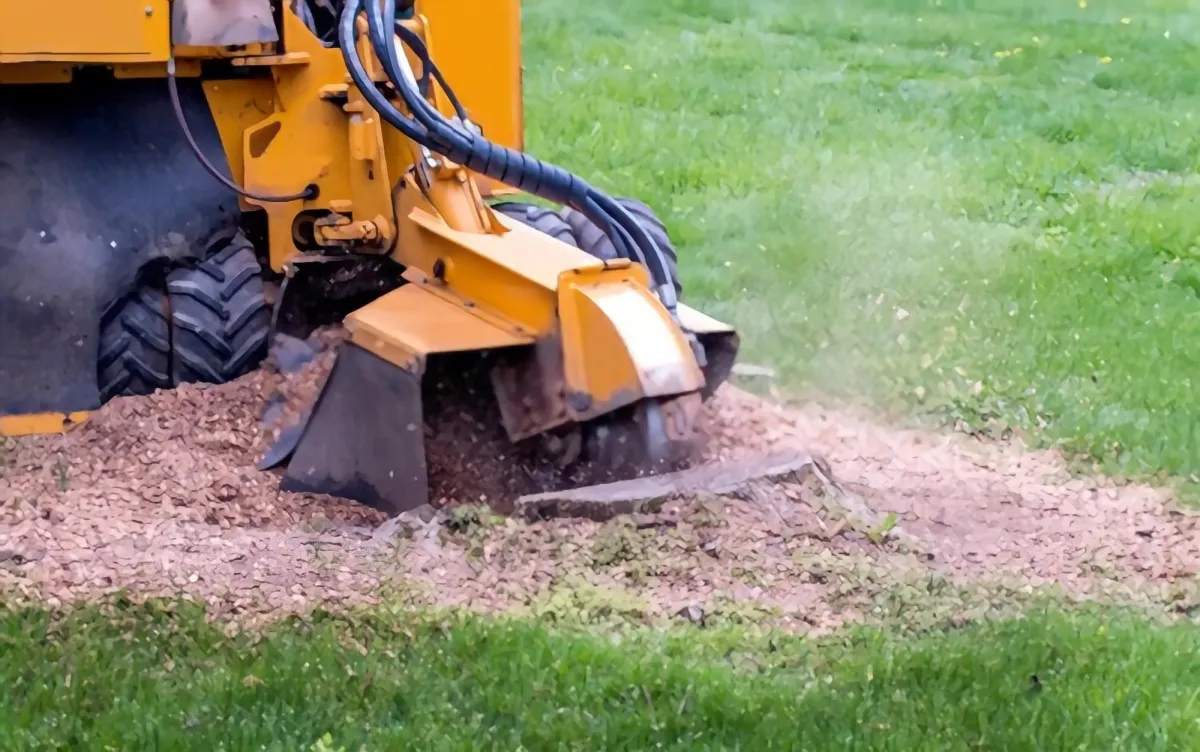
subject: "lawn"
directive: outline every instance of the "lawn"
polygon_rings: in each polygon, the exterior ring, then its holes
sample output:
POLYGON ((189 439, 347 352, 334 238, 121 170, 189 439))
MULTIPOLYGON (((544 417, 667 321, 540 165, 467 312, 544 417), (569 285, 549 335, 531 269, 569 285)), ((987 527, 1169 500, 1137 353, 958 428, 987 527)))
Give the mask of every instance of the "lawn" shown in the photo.
MULTIPOLYGON (((686 300, 742 330, 747 361, 774 365, 785 391, 866 400, 882 411, 994 430, 1010 427, 1126 474, 1200 475, 1200 401, 1192 396, 1200 362, 1200 110, 1200 3, 1179 0, 634 0, 524 0, 526 91, 529 150, 619 194, 640 196, 661 211, 680 247, 686 300)), ((60 613, 0 608, 0 749, 419 750, 460 749, 1200 750, 1200 632, 1191 623, 1167 627, 1126 612, 1035 609, 1022 619, 931 630, 863 628, 820 638, 771 636, 755 627, 616 629, 375 610, 350 618, 315 616, 232 637, 191 607, 158 605, 60 613)))
POLYGON ((41 610, 0 615, 0 749, 24 749, 369 750, 398 749, 841 749, 845 750, 1070 749, 1175 750, 1200 746, 1200 633, 1193 628, 1156 628, 1125 616, 1039 612, 1022 621, 980 625, 946 636, 898 640, 871 630, 817 642, 688 629, 670 633, 631 632, 619 638, 503 621, 429 622, 377 614, 357 620, 321 619, 283 625, 263 634, 228 637, 190 608, 170 613, 151 608, 104 614, 90 610, 54 620, 41 610))
POLYGON ((801 3, 792 0, 616 0, 604 3, 527 0, 524 5, 529 148, 616 192, 639 195, 661 211, 682 248, 685 297, 743 331, 746 360, 774 365, 788 390, 867 399, 879 408, 994 429, 1009 427, 1097 460, 1107 471, 1135 475, 1200 473, 1200 400, 1195 398, 1200 349, 1200 177, 1194 169, 1200 148, 1200 3, 1183 0, 853 0, 801 3))

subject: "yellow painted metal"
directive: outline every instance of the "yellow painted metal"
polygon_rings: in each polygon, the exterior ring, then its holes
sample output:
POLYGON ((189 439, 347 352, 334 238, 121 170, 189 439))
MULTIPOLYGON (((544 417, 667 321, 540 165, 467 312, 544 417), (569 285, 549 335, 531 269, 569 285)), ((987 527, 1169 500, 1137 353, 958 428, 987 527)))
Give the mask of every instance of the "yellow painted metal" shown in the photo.
POLYGON ((67 83, 72 79, 73 69, 71 65, 58 63, 27 63, 11 64, 0 65, 0 85, 19 84, 34 84, 67 83))
POLYGON ((559 274, 558 305, 566 381, 569 392, 588 395, 592 404, 589 413, 598 414, 632 403, 645 397, 669 396, 697 391, 704 385, 704 376, 683 333, 649 289, 646 271, 638 265, 623 269, 569 270, 559 274))
MULTIPOLYGON (((383 220, 389 231, 378 234, 378 242, 385 250, 395 232, 388 157, 397 150, 407 160, 403 149, 388 150, 379 118, 369 108, 353 86, 346 86, 346 73, 339 49, 325 48, 292 12, 283 15, 283 38, 290 55, 308 55, 300 64, 283 64, 271 67, 274 88, 273 109, 243 132, 239 154, 229 161, 241 164, 241 170, 233 169, 234 176, 250 191, 274 196, 295 193, 314 183, 319 189, 319 201, 263 202, 243 198, 245 204, 261 207, 268 215, 269 257, 271 267, 278 272, 296 252, 292 231, 295 218, 301 211, 339 206, 339 212, 352 212, 354 219, 383 220), (337 106, 338 94, 346 96, 345 105, 337 106)), ((233 144, 223 139, 229 153, 233 144)), ((215 103, 210 90, 210 107, 215 103)), ((226 98, 225 104, 237 105, 226 98)))
POLYGON ((534 340, 474 314, 460 302, 437 294, 422 284, 409 284, 392 291, 351 314, 345 322, 354 342, 400 367, 418 374, 423 371, 425 358, 430 354, 481 350, 532 344, 534 340))
POLYGON ((734 333, 734 328, 680 302, 677 306, 677 314, 680 324, 687 330, 699 334, 713 334, 734 333))
POLYGON ((393 257, 402 264, 418 268, 429 277, 439 278, 462 299, 483 310, 509 319, 523 331, 536 335, 551 334, 556 328, 556 292, 559 274, 566 269, 603 268, 602 262, 579 250, 489 210, 493 220, 504 228, 504 234, 463 232, 449 227, 415 187, 409 185, 398 193, 397 215, 404 218, 399 227, 399 237, 393 257))
MULTIPOLYGON (((229 57, 248 77, 203 82, 233 179, 257 194, 292 194, 316 184, 318 198, 281 203, 242 199, 242 209, 266 211, 269 266, 279 272, 299 254, 293 229, 301 212, 325 213, 313 230, 316 241, 361 253, 387 253, 406 268, 406 284, 347 317, 354 342, 398 365, 419 372, 429 353, 532 345, 551 349, 567 393, 584 397, 561 414, 579 420, 649 397, 695 392, 705 379, 683 332, 650 290, 646 269, 625 261, 606 264, 582 251, 490 210, 482 199, 501 188, 440 156, 430 161, 419 147, 382 122, 347 76, 340 50, 327 48, 284 6, 279 45, 256 45, 244 50, 193 48, 179 51, 181 73, 196 73, 197 57, 229 57)), ((426 39, 432 55, 487 138, 515 149, 522 146, 519 0, 418 0, 418 15, 407 24, 426 39)), ((0 81, 61 77, 70 73, 59 63, 0 66, 0 81)), ((686 327, 699 333, 728 332, 729 327, 682 305, 678 314, 686 327)), ((1 418, 0 429, 63 428, 42 415, 1 418)), ((115 59, 124 75, 162 75, 162 65, 115 59)), ((360 49, 369 76, 382 80, 364 33, 360 49)), ((13 16, 16 0, 0 0, 0 20, 13 16)), ((447 98, 435 88, 434 104, 449 115, 447 98)), ((146 42, 148 53, 165 57, 165 51, 146 42)), ((55 49, 67 50, 73 40, 63 37, 55 49)), ((166 8, 165 0, 150 0, 150 6, 166 8)), ((96 0, 70 0, 70 7, 96 0)))
POLYGON ((86 420, 89 414, 85 412, 73 412, 68 414, 60 413, 47 413, 0 416, 0 437, 11 437, 40 434, 52 434, 63 433, 72 427, 86 420))
MULTIPOLYGON (((489 140, 519 150, 524 148, 523 98, 521 60, 521 19, 520 0, 418 0, 416 10, 429 30, 428 38, 432 49, 437 49, 432 57, 449 81, 474 122, 480 125, 489 140), (479 75, 485 69, 488 75, 479 75)), ((511 194, 513 190, 499 182, 476 175, 483 195, 496 196, 511 194)))
MULTIPOLYGON (((0 59, 0 85, 67 83, 74 77, 77 63, 5 63, 0 59)), ((118 79, 153 78, 163 78, 166 74, 166 62, 149 62, 147 63, 117 63, 104 66, 118 79)), ((190 78, 199 76, 202 69, 200 60, 182 60, 177 63, 176 75, 181 78, 190 78)))
POLYGON ((429 32, 431 55, 476 123, 480 125, 489 140, 517 150, 523 148, 523 109, 521 75, 521 25, 520 0, 417 0, 416 12, 425 19, 429 32))
MULTIPOLYGON (((202 82, 203 89, 223 146, 231 174, 240 180, 245 173, 245 135, 248 130, 262 123, 274 113, 276 100, 275 87, 271 78, 246 78, 202 82)), ((294 249, 284 247, 284 252, 289 256, 294 249)), ((246 204, 244 208, 253 208, 246 204)))
POLYGON ((232 60, 232 64, 236 67, 272 67, 290 65, 300 65, 308 63, 311 58, 306 52, 292 52, 290 53, 238 57, 232 60))
MULTIPOLYGON (((115 78, 163 78, 166 74, 166 64, 161 62, 153 63, 124 63, 110 66, 115 78)), ((177 61, 176 72, 177 77, 183 78, 198 77, 201 72, 201 61, 197 60, 177 61)))
POLYGON ((122 63, 165 62, 169 56, 170 14, 169 0, 54 0, 50 4, 28 0, 0 0, 0 64, 62 61, 109 64, 122 63), (70 23, 59 22, 70 18, 70 23))
MULTIPOLYGON (((705 378, 683 333, 650 290, 647 270, 624 261, 607 265, 584 252, 487 209, 498 230, 471 232, 451 228, 419 189, 409 185, 398 195, 399 239, 392 257, 411 269, 419 269, 444 296, 475 316, 506 323, 514 333, 556 343, 568 391, 587 396, 587 408, 572 411, 576 420, 597 415, 647 397, 680 394, 701 389, 705 378)), ((377 327, 371 332, 379 355, 389 347, 402 352, 413 352, 407 331, 396 318, 394 328, 377 327)), ((428 195, 437 203, 457 187, 469 198, 468 188, 448 168, 436 185, 428 187, 428 195)))
POLYGON ((177 60, 194 59, 232 59, 236 66, 236 59, 253 58, 274 54, 278 48, 276 43, 254 43, 232 47, 224 47, 175 44, 174 53, 177 60))

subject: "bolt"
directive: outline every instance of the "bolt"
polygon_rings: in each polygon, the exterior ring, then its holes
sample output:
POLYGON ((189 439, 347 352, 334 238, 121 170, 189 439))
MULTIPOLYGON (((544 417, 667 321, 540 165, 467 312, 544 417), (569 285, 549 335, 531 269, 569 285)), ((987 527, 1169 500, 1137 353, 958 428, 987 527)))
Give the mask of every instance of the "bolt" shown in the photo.
POLYGON ((592 402, 590 396, 585 393, 573 392, 567 395, 567 403, 571 410, 577 413, 583 413, 590 409, 592 402))
POLYGON ((149 5, 144 7, 144 12, 147 17, 153 16, 153 7, 149 5))

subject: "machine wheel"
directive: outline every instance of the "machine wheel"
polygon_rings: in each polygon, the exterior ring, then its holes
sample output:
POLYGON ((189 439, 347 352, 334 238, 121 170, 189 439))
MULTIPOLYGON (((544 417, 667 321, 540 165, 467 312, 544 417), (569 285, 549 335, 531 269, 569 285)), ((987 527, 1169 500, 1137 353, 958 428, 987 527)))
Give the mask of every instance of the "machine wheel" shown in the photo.
POLYGON ((506 216, 574 247, 579 247, 573 229, 561 215, 554 211, 534 204, 518 202, 505 202, 492 205, 492 209, 506 216))
MULTIPOLYGON (((678 273, 678 260, 677 253, 669 237, 666 227, 649 206, 639 200, 630 198, 616 198, 616 202, 626 209, 651 237, 655 243, 665 254, 668 268, 677 293, 682 293, 682 288, 678 273)), ((618 258, 617 251, 612 241, 603 230, 581 213, 570 208, 563 208, 561 216, 571 229, 578 247, 596 258, 607 261, 618 258)))
POLYGON ((168 389, 173 386, 170 355, 171 347, 167 300, 162 291, 147 285, 131 295, 114 302, 101 314, 98 374, 102 402, 106 402, 117 396, 145 396, 159 389, 168 389))
POLYGON ((197 266, 177 269, 169 273, 167 283, 170 298, 173 335, 172 375, 176 383, 225 383, 247 373, 263 359, 267 352, 271 321, 261 270, 252 245, 239 232, 230 239, 223 239, 218 250, 197 266))

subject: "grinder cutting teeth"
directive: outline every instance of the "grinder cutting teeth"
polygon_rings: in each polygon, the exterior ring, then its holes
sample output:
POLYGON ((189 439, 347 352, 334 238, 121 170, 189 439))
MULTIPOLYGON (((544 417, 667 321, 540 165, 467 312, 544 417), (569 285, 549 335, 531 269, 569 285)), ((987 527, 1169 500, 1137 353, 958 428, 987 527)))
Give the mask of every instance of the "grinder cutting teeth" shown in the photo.
MULTIPOLYGON (((336 290, 341 281, 305 288, 294 277, 386 258, 394 274, 383 293, 344 318, 349 335, 295 445, 282 484, 286 490, 334 494, 396 514, 429 501, 429 469, 425 449, 430 366, 437 359, 476 353, 485 359, 496 415, 508 441, 520 445, 552 436, 562 465, 601 468, 601 478, 660 471, 689 458, 695 443, 694 423, 701 404, 729 374, 739 346, 734 330, 680 303, 674 252, 661 222, 640 202, 615 199, 571 173, 486 138, 463 104, 485 101, 516 79, 470 80, 462 102, 435 63, 434 42, 457 50, 453 68, 483 77, 491 70, 453 26, 496 22, 497 32, 517 36, 518 0, 460 0, 468 9, 440 0, 399 3, 395 0, 291 1, 277 15, 277 36, 268 10, 253 17, 271 33, 231 41, 228 33, 253 27, 234 17, 207 37, 200 8, 219 14, 200 0, 175 0, 165 69, 174 108, 189 146, 211 174, 241 194, 244 208, 266 214, 266 247, 260 255, 272 269, 288 275, 277 310, 301 289, 336 290), (248 74, 204 84, 211 117, 207 147, 220 141, 239 187, 205 160, 184 116, 196 117, 194 98, 180 97, 175 54, 224 61, 224 66, 194 67, 189 75, 236 69, 248 74), (487 198, 520 190, 564 207, 560 212, 525 203, 488 204, 487 198)), ((220 332, 204 332, 202 317, 180 321, 175 298, 235 299, 208 294, 209 288, 184 279, 187 270, 165 274, 172 285, 161 312, 205 342, 223 343, 239 317, 225 314, 220 332)), ((235 257, 224 249, 187 267, 201 271, 235 257)), ((220 350, 245 361, 246 342, 220 350)), ((484 125, 504 124, 491 109, 484 125)), ((164 347, 185 340, 163 336, 164 347)), ((89 409, 65 404, 49 410, 89 409)))

